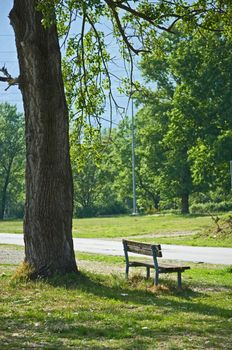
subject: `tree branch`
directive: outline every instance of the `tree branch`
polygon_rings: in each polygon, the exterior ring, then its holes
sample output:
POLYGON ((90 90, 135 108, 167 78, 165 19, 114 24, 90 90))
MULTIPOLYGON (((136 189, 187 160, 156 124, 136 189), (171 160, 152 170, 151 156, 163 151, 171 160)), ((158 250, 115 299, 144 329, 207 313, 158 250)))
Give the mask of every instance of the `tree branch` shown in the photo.
POLYGON ((122 7, 117 5, 119 4, 111 0, 105 0, 107 4, 110 8, 112 12, 113 16, 115 20, 119 31, 123 39, 123 40, 128 48, 137 55, 142 52, 148 52, 148 50, 139 49, 135 49, 133 45, 129 42, 128 38, 126 35, 120 20, 116 7, 120 7, 120 8, 122 7))
MULTIPOLYGON (((146 21, 154 26, 159 29, 164 31, 171 32, 172 34, 172 29, 171 31, 172 26, 166 27, 161 26, 155 23, 154 18, 144 13, 124 4, 122 3, 124 2, 119 2, 111 0, 105 0, 109 7, 112 8, 117 8, 117 7, 125 11, 130 13, 137 18, 140 18, 146 21)), ((171 16, 176 18, 175 22, 180 19, 179 16, 172 14, 171 16)))
POLYGON ((0 76, 0 81, 5 82, 9 83, 8 84, 8 87, 4 90, 7 91, 12 85, 16 85, 19 84, 19 78, 13 78, 9 73, 6 67, 4 65, 1 69, 0 67, 0 73, 1 71, 4 75, 4 77, 0 76))

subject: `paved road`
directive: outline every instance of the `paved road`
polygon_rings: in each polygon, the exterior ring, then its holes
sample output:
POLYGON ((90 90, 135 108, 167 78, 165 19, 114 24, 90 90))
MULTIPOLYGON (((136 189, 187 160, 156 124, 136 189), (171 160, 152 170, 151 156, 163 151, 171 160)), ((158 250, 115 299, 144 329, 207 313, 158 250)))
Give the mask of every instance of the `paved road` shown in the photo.
MULTIPOLYGON (((174 245, 168 245, 162 244, 163 257, 166 259, 184 261, 199 262, 219 264, 232 265, 232 248, 223 248, 201 247, 184 246, 174 245)), ((74 249, 77 251, 95 253, 113 255, 123 255, 122 245, 121 241, 110 240, 96 239, 92 239, 74 238, 74 249)), ((23 235, 19 234, 10 234, 0 233, 0 244, 9 244, 24 245, 23 239, 23 235)))

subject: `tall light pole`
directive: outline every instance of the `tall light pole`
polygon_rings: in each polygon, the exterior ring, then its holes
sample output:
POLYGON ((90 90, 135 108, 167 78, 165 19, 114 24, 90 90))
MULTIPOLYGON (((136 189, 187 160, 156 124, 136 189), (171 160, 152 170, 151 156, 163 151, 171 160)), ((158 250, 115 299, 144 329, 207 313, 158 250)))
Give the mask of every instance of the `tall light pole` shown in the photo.
POLYGON ((132 123, 132 179, 133 197, 133 210, 132 215, 136 215, 138 214, 137 210, 136 199, 136 184, 135 165, 135 142, 134 123, 134 108, 133 95, 133 91, 131 94, 131 105, 132 123))

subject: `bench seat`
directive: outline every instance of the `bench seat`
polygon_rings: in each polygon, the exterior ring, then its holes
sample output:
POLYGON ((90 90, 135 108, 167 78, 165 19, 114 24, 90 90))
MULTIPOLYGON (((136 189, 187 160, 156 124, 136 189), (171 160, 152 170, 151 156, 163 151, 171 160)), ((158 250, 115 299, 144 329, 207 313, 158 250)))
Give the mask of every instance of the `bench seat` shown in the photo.
MULTIPOLYGON (((162 272, 176 272, 180 271, 184 272, 186 269, 190 269, 190 267, 188 266, 180 266, 166 265, 162 264, 161 266, 159 263, 159 270, 160 274, 162 272)), ((154 268, 154 264, 145 262, 143 262, 132 261, 128 264, 132 267, 137 267, 141 266, 142 267, 147 267, 154 268)))

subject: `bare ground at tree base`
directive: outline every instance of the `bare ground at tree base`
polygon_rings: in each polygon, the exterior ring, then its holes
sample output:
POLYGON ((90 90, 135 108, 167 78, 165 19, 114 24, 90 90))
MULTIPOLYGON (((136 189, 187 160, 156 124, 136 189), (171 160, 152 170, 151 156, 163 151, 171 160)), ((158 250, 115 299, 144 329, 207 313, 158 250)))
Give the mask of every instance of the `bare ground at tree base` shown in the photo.
MULTIPOLYGON (((110 273, 114 274, 115 273, 124 273, 125 268, 123 266, 121 267, 117 264, 112 264, 108 265, 103 262, 99 262, 95 261, 94 262, 85 260, 78 260, 77 262, 80 269, 84 268, 85 269, 89 271, 101 273, 106 273, 104 274, 110 273)), ((0 265, 19 265, 24 259, 24 250, 21 248, 15 249, 14 247, 5 245, 7 246, 1 246, 0 255, 0 265)))

